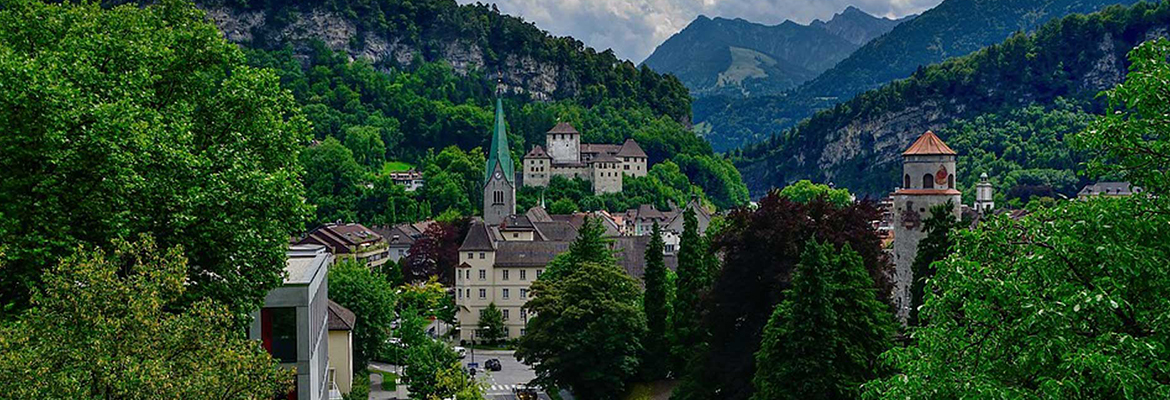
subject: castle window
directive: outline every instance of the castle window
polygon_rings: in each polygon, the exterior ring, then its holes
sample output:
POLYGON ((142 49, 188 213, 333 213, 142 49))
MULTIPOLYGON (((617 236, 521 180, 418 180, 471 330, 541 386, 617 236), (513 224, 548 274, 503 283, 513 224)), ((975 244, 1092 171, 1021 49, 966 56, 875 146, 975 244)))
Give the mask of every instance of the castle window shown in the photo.
POLYGON ((629 170, 630 169, 628 164, 625 164, 624 167, 625 170, 629 170))
MULTIPOLYGON (((504 321, 508 321, 509 319, 509 310, 507 309, 503 309, 502 312, 502 318, 504 321)), ((505 293, 507 293, 507 289, 505 289, 505 293)), ((504 297, 507 298, 507 296, 504 297)))
POLYGON ((904 181, 903 188, 909 189, 911 185, 911 179, 909 175, 910 174, 905 174, 904 177, 904 181))
POLYGON ((923 177, 923 189, 932 189, 933 187, 933 175, 931 174, 925 174, 923 177))
POLYGON ((954 189, 954 175, 952 174, 953 175, 948 175, 948 188, 950 189, 954 189))

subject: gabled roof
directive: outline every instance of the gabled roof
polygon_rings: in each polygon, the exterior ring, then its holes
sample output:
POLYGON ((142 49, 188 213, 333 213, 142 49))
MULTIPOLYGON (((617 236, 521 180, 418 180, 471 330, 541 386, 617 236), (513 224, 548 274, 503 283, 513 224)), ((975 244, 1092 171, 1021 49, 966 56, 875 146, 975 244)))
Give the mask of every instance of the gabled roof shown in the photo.
POLYGON ((499 229, 503 231, 532 231, 534 228, 530 219, 525 215, 518 215, 515 214, 504 217, 504 218, 499 225, 499 229))
POLYGON ((547 153, 540 145, 536 145, 533 149, 524 156, 524 158, 551 158, 547 153))
POLYGON ((480 250, 485 251, 495 251, 494 242, 486 224, 480 221, 473 222, 459 250, 464 251, 480 250))
POLYGON ((356 315, 351 311, 329 299, 328 302, 328 316, 327 320, 328 330, 333 331, 341 330, 346 331, 352 330, 355 326, 356 320, 356 315))
POLYGON ((580 152, 583 153, 597 154, 602 153, 616 154, 620 151, 621 147, 620 145, 610 144, 592 144, 584 143, 580 145, 580 152))
POLYGON ((623 144, 617 154, 618 157, 640 157, 644 158, 648 156, 646 154, 634 139, 627 139, 623 144))
POLYGON ((589 163, 615 163, 620 161, 611 153, 601 152, 603 153, 598 153, 595 157, 590 160, 589 163))
POLYGON ((537 267, 545 265, 558 255, 568 250, 571 242, 533 241, 504 241, 499 244, 501 250, 496 254, 495 267, 537 267))
POLYGON ((549 241, 561 241, 570 242, 575 240, 578 231, 573 225, 566 221, 542 221, 533 223, 542 240, 549 241))
POLYGON ((407 224, 401 224, 392 226, 376 226, 372 229, 383 237, 390 246, 399 247, 410 247, 417 239, 422 236, 422 232, 416 229, 413 225, 407 224))
POLYGON ((903 156, 912 155, 956 155, 957 153, 948 146, 936 135, 931 131, 928 130, 915 141, 906 151, 902 153, 903 156))
POLYGON ((565 122, 558 122, 554 127, 547 132, 547 134, 576 134, 580 133, 569 123, 565 122))
POLYGON ((495 123, 491 143, 490 152, 485 166, 484 181, 485 186, 489 181, 496 166, 498 164, 502 170, 504 178, 507 182, 514 184, 515 177, 514 168, 507 141, 507 135, 501 99, 497 95, 496 102, 495 123))
POLYGON ((552 221, 552 219, 545 209, 539 206, 534 206, 528 210, 525 214, 531 222, 535 223, 542 222, 547 222, 552 221))

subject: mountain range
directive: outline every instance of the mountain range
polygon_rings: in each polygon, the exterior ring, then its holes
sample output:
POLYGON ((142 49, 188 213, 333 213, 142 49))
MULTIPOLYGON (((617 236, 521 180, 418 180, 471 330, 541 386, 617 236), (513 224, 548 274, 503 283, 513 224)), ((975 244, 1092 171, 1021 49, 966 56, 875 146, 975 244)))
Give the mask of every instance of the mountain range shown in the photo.
MULTIPOLYGON (((968 55, 918 69, 907 79, 895 81, 816 114, 792 128, 737 152, 736 163, 750 189, 756 194, 801 179, 832 182, 862 195, 882 196, 898 182, 899 154, 918 136, 927 130, 940 131, 963 119, 1004 119, 1000 116, 1028 107, 1050 107, 1070 103, 1087 112, 1100 112, 1103 108, 1096 94, 1123 81, 1128 67, 1127 52, 1142 42, 1170 35, 1170 3, 1142 3, 1128 7, 1115 5, 1095 14, 1069 16, 1044 24, 1032 34, 1017 33, 1003 42, 968 55)), ((992 156, 1026 160, 1042 156, 1034 149, 1022 145, 1034 131, 1010 124, 1003 138, 977 130, 965 133, 972 142, 951 144, 981 150, 992 156)), ((1061 134, 1075 133, 1067 127, 1055 129, 1061 134)), ((1058 137, 1054 146, 1064 146, 1058 137)))
POLYGON ((760 141, 780 133, 816 112, 847 100, 858 94, 898 79, 906 78, 922 67, 954 57, 962 56, 999 42, 1018 32, 1033 32, 1045 22, 1072 14, 1092 13, 1112 4, 1133 4, 1135 0, 946 0, 935 7, 910 20, 893 27, 889 32, 866 43, 815 78, 781 94, 753 96, 697 96, 693 106, 694 122, 706 130, 706 136, 716 150, 724 151, 760 141))
POLYGON ((676 75, 695 97, 720 94, 735 95, 760 95, 781 93, 819 75, 871 40, 887 32, 912 16, 896 20, 875 17, 851 6, 828 21, 815 20, 806 26, 790 21, 770 26, 737 19, 698 17, 684 29, 661 44, 643 63, 656 71, 676 75))

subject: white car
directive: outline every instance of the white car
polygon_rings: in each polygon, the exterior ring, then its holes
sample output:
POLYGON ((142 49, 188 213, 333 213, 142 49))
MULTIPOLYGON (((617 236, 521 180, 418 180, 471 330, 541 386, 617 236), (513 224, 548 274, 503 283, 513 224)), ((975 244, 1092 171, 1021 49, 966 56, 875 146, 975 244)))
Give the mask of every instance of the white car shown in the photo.
POLYGON ((463 347, 459 346, 455 346, 454 349, 460 359, 462 359, 466 357, 467 353, 467 349, 463 347))

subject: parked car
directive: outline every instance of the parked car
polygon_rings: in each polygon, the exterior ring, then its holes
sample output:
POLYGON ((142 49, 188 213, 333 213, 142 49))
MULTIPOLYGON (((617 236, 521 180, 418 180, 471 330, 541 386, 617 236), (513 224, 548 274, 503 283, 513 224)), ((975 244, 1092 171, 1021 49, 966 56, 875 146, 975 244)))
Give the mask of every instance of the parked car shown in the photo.
POLYGON ((501 371, 502 367, 501 362, 497 359, 488 359, 484 364, 484 369, 492 371, 501 371))
POLYGON ((454 349, 458 356, 458 358, 462 359, 466 357, 467 353, 467 349, 463 347, 459 346, 454 347, 454 349))
POLYGON ((517 400, 537 400, 538 396, 536 389, 525 385, 518 385, 513 388, 513 392, 517 400))

